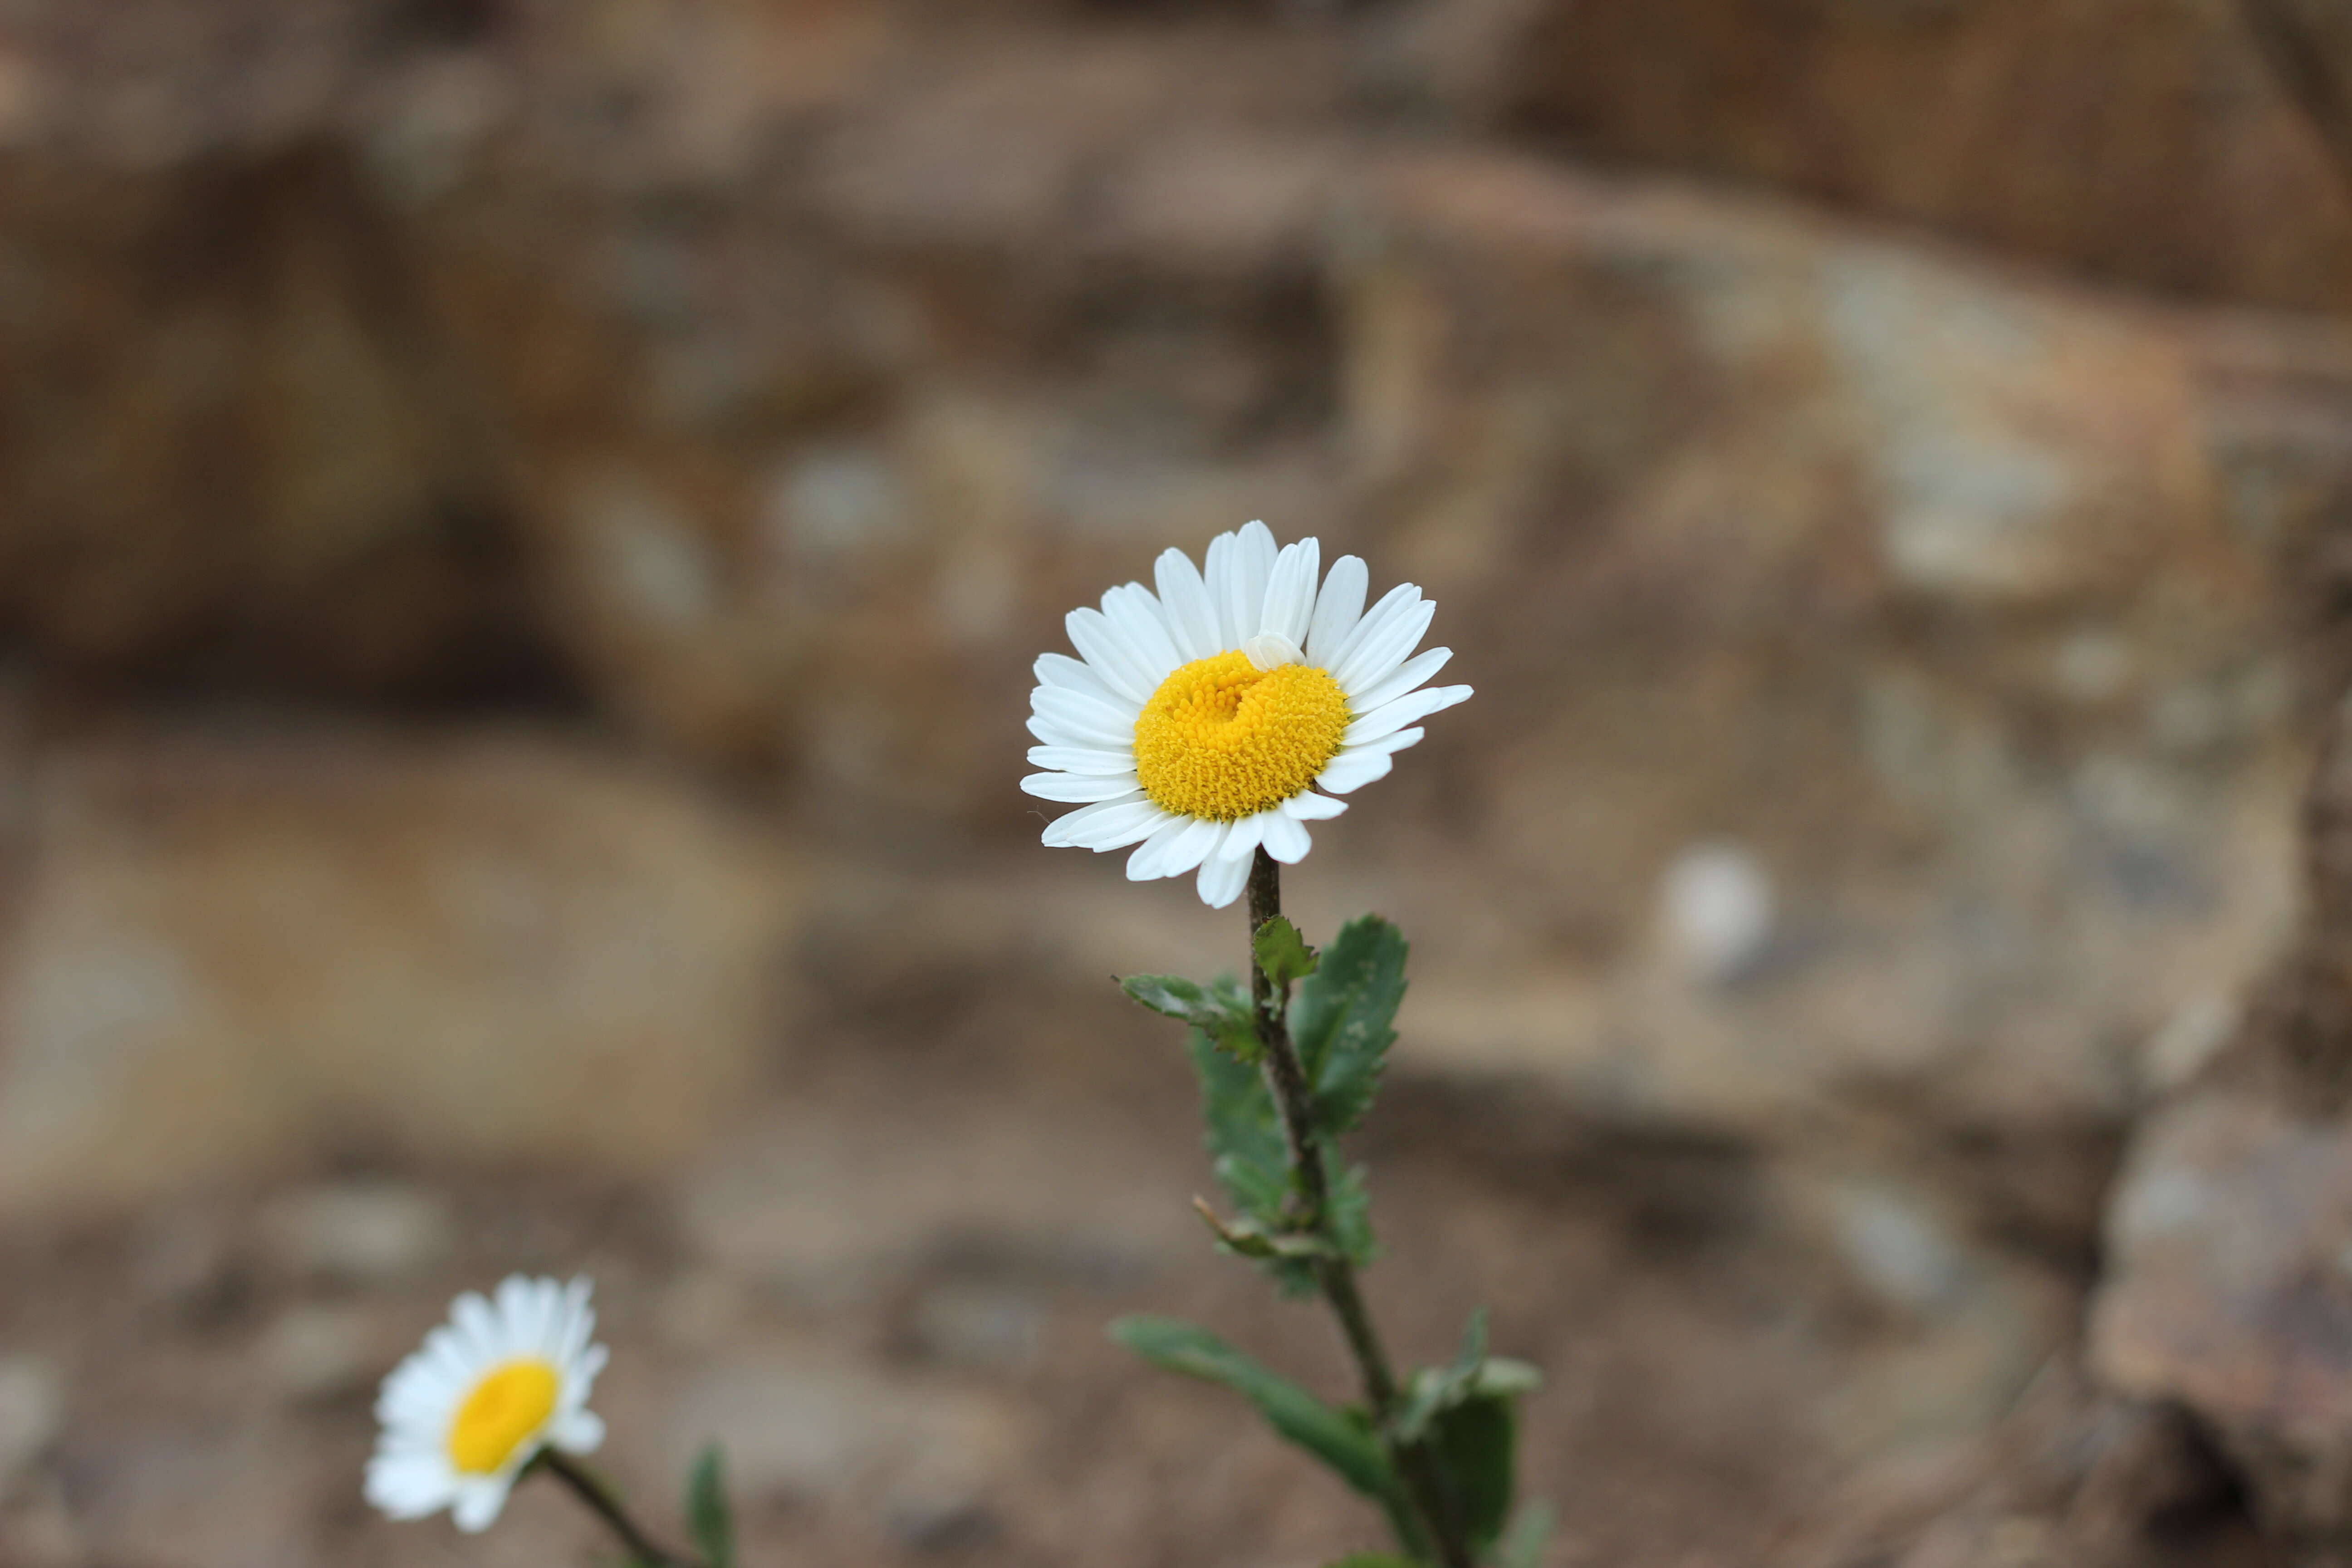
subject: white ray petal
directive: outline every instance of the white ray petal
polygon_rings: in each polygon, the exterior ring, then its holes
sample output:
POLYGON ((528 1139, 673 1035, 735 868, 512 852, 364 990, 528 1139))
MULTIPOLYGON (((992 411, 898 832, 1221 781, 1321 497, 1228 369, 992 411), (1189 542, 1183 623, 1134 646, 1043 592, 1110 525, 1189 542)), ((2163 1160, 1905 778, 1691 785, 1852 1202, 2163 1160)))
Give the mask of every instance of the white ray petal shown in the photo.
POLYGON ((1385 776, 1393 767, 1392 758, 1386 752, 1366 749, 1354 752, 1344 752, 1327 766, 1315 781, 1317 787, 1329 794, 1345 795, 1385 776))
POLYGON ((1066 633, 1088 664, 1115 692, 1139 707, 1158 683, 1148 674, 1146 656, 1131 645, 1125 633, 1100 610, 1081 606, 1066 616, 1066 633))
POLYGON ((1081 660, 1062 654, 1050 652, 1040 656, 1032 669, 1040 684, 1075 690, 1113 704, 1120 700, 1097 673, 1081 660))
POLYGON ((1370 689, 1395 672, 1413 652, 1426 634, 1435 609, 1433 601, 1419 600, 1391 622, 1361 639, 1331 672, 1344 694, 1370 689))
POLYGON ((1355 745, 1344 747, 1334 760, 1334 763, 1352 758, 1365 757, 1376 754, 1390 755, 1418 743, 1426 734, 1425 729, 1416 726, 1398 731, 1391 734, 1355 745))
POLYGON ((1257 631, 1261 623, 1268 583, 1278 553, 1272 533, 1262 521, 1254 521, 1238 531, 1231 555, 1227 581, 1228 598, 1221 619, 1232 628, 1228 647, 1233 647, 1257 631))
POLYGON ((1104 614, 1118 626, 1142 658, 1153 689, 1183 661, 1171 633, 1163 607, 1154 595, 1140 584, 1130 583, 1107 592, 1102 600, 1104 614))
POLYGON ((1216 612, 1199 570, 1181 550, 1171 548, 1163 552, 1155 563, 1155 582, 1176 643, 1186 661, 1210 658, 1223 650, 1218 635, 1216 612))
POLYGON ((1211 909, 1227 908, 1238 898, 1247 884, 1254 856, 1246 853, 1238 857, 1228 854, 1203 859, 1196 885, 1197 895, 1211 909))
POLYGON ((1319 542, 1308 537, 1282 549, 1271 572, 1256 633, 1279 637, 1294 647, 1302 647, 1307 639, 1319 574, 1319 542))
POLYGON ((588 1455, 600 1447, 605 1435, 605 1424, 594 1413, 583 1409, 568 1413, 551 1427, 548 1436, 551 1445, 568 1453, 588 1455))
POLYGON ((1132 750, 1065 747, 1040 744, 1028 749, 1025 759, 1033 767, 1077 774, 1100 776, 1132 773, 1136 767, 1132 750))
POLYGON ((1235 595, 1231 585, 1238 545, 1237 535, 1230 531, 1213 537, 1205 552, 1203 569, 1204 586, 1217 618, 1217 652, 1237 647, 1240 637, 1232 623, 1231 605, 1235 595))
POLYGON ((1466 700, 1474 690, 1465 685, 1427 689, 1403 696, 1350 723, 1340 738, 1342 749, 1373 741, 1466 700))
POLYGON ((1421 602, 1420 591, 1414 584, 1402 584, 1393 588, 1362 615, 1345 637, 1320 660, 1322 668, 1334 673, 1361 647, 1368 637, 1376 636, 1412 606, 1421 602))
POLYGON ((1305 646, 1309 663, 1327 669, 1361 618, 1369 581, 1367 563, 1355 555, 1345 555, 1334 563, 1317 597, 1305 646))
POLYGON ((494 1522, 502 1510, 510 1486, 510 1480, 493 1478, 467 1478, 458 1483, 451 1511, 455 1522, 461 1531, 478 1533, 494 1522))
POLYGON ((1307 791, 1283 801, 1278 808, 1285 814, 1301 821, 1323 820, 1337 817, 1347 810, 1348 803, 1307 791))
POLYGON ((1367 716, 1390 702, 1425 684, 1450 660, 1452 649, 1439 647, 1419 653, 1384 678, 1349 700, 1351 713, 1367 716))
POLYGON ((1160 809, 1139 791, 1131 797, 1090 805, 1059 817, 1045 826, 1040 839, 1047 847, 1099 847, 1102 837, 1120 831, 1132 822, 1150 820, 1160 809))
POLYGON ((1312 844, 1307 828, 1296 818, 1277 811, 1265 814, 1264 847, 1271 858, 1285 864, 1296 864, 1307 855, 1312 844))
POLYGON ((1141 788, 1136 774, 1132 771, 1123 775, 1091 775, 1053 772, 1026 775, 1019 782, 1022 791, 1040 799, 1072 804, 1089 804, 1115 799, 1136 793, 1141 788))
POLYGON ((1112 749, 1132 744, 1135 717, 1094 699, 1058 688, 1039 688, 1033 690, 1033 706, 1036 717, 1051 721, 1058 727, 1093 739, 1076 743, 1112 749))
POLYGON ((1139 882, 1153 879, 1161 874, 1158 868, 1160 858, 1175 842, 1190 830, 1198 819, 1171 815, 1138 846, 1128 860, 1125 870, 1128 879, 1139 882))
POLYGON ((1162 850, 1155 869, 1156 877, 1170 878, 1191 873, 1226 839, 1229 832, 1229 824, 1208 819, 1196 819, 1189 829, 1162 850))

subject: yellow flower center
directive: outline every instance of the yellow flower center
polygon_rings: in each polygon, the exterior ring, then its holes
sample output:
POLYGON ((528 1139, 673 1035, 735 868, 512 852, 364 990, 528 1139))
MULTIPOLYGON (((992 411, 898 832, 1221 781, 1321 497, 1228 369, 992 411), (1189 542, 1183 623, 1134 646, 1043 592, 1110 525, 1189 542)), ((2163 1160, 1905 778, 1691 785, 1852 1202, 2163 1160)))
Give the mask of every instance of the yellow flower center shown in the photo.
POLYGON ((1292 663, 1261 672, 1241 650, 1184 664, 1167 678, 1146 703, 1136 722, 1134 747, 1139 780, 1150 800, 1171 813, 1224 822, 1248 816, 1302 792, 1336 755, 1349 719, 1346 699, 1331 675, 1320 668, 1292 663))
POLYGON ((541 1360, 519 1360, 497 1367, 478 1384, 457 1414, 446 1440, 451 1462, 459 1472, 473 1475, 491 1475, 505 1466, 518 1447, 543 1426, 555 1407, 560 1382, 555 1368, 541 1360))

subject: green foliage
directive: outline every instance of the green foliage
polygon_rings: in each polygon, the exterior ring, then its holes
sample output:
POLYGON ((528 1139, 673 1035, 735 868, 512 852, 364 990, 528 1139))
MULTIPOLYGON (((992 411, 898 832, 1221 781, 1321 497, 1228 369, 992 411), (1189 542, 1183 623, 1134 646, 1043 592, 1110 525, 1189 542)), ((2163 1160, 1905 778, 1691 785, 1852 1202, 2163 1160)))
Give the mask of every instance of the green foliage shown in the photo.
POLYGON ((1230 1249, 1260 1261, 1286 1294, 1306 1295, 1314 1289, 1310 1247, 1305 1257, 1279 1244, 1290 1230, 1286 1207, 1296 1187, 1286 1144, 1273 1097, 1257 1068, 1216 1047, 1204 1033, 1195 1029, 1187 1045, 1200 1084, 1213 1173, 1241 1213, 1240 1220, 1220 1227, 1220 1237, 1230 1249))
POLYGON ((1515 1485, 1517 1399, 1540 1384, 1539 1375, 1524 1363, 1487 1356, 1487 1316, 1483 1310, 1472 1316, 1455 1360, 1444 1368, 1423 1368, 1413 1373, 1391 1427, 1400 1444, 1426 1444, 1447 1478, 1474 1550, 1483 1556, 1496 1543, 1510 1512, 1515 1485))
POLYGON ((1496 1568, 1540 1568, 1555 1523, 1555 1512, 1548 1503, 1537 1500, 1522 1507, 1494 1551, 1496 1568))
POLYGON ((1315 973, 1319 962, 1316 952, 1306 944, 1295 927, 1285 918, 1277 915, 1257 928, 1253 937, 1253 951, 1257 964, 1279 992, 1315 973))
POLYGON ((1139 975, 1121 980, 1121 989, 1132 999, 1150 1009, 1194 1026, 1244 1064, 1255 1063, 1261 1053, 1252 1001, 1231 978, 1222 978, 1207 986, 1177 976, 1139 975))
POLYGON ((1276 1434, 1314 1456, 1356 1491, 1394 1510, 1401 1503, 1398 1484, 1380 1440, 1359 1412, 1334 1408, 1237 1351, 1206 1330, 1172 1319, 1132 1315, 1114 1321, 1109 1332, 1118 1342, 1162 1369, 1217 1384, 1250 1398, 1276 1434))
POLYGON ((1329 1231, 1342 1256, 1360 1268, 1370 1265, 1380 1255, 1370 1222, 1370 1202, 1365 1167, 1359 1165, 1339 1170, 1329 1176, 1329 1231))
POLYGON ((1301 984, 1287 1013, 1291 1034, 1314 1095, 1318 1126, 1327 1136, 1337 1137, 1357 1127, 1371 1105, 1388 1049, 1395 1037, 1393 1020, 1404 993, 1407 943, 1396 926, 1378 916, 1363 916, 1349 922, 1321 954, 1314 971, 1301 984))
POLYGON ((716 1444, 703 1448, 690 1473, 686 1501, 688 1529, 706 1568, 736 1568, 735 1535, 731 1510, 725 1493, 722 1453, 716 1444))

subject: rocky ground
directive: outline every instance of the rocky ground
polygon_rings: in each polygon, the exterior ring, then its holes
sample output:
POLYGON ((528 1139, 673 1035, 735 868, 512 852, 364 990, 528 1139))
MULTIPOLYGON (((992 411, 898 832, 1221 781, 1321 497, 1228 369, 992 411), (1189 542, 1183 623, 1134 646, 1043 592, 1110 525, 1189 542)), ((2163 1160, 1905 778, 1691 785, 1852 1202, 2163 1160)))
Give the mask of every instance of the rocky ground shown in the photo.
POLYGON ((595 1274, 607 1309, 614 1466, 656 1494, 706 1436, 728 1439, 762 1561, 1314 1564, 1366 1538, 1351 1506, 1212 1393, 1140 1373, 1100 1339, 1118 1310, 1186 1310, 1339 1386, 1325 1331, 1206 1251, 1182 1201, 1204 1182, 1173 1039, 1112 995, 1107 975, 1229 963, 1235 921, 1037 847, 1019 774, 1026 669, 1069 607, 1253 515, 1426 586, 1476 698, 1318 843, 1290 899, 1310 931, 1377 906, 1417 944, 1393 1102, 1368 1139, 1392 1253, 1372 1285, 1402 1342, 1435 1356, 1475 1301, 1552 1381, 1531 1412, 1531 1481, 1562 1510, 1559 1562, 1844 1568, 2256 1562, 2340 1563, 2352 1548, 2352 1142, 2345 1135, 2352 872, 2336 704, 2352 668, 2352 205, 2327 153, 2330 17, 2300 0, 2257 7, 2311 31, 2317 74, 2285 74, 2231 5, 2042 0, 0 0, 0 1564, 77 1568, 560 1560, 589 1544, 543 1496, 485 1542, 368 1520, 354 1491, 370 1385, 463 1286, 519 1268, 595 1274))

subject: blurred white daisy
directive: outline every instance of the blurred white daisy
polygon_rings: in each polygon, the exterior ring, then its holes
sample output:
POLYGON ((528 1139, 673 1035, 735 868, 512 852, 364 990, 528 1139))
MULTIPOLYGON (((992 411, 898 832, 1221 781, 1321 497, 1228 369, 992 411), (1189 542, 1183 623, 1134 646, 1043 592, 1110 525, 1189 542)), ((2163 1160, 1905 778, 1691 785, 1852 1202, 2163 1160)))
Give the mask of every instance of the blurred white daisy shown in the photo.
POLYGON ((368 1500, 393 1519, 420 1518, 448 1507, 460 1529, 478 1532, 496 1520, 520 1470, 545 1447, 582 1455, 596 1449, 604 1436, 603 1422, 585 1408, 594 1379, 607 1359, 604 1346, 589 1344, 594 1323, 588 1280, 527 1279, 517 1274, 499 1285, 494 1301, 467 1291, 453 1302, 450 1322, 428 1332, 422 1346, 386 1378, 375 1410, 382 1428, 364 1486, 368 1500))
POLYGON ((1417 721, 1471 695, 1469 686, 1426 687, 1451 654, 1445 647, 1414 654, 1435 610, 1413 584, 1400 585, 1366 610, 1368 571, 1360 558, 1342 556, 1320 580, 1318 542, 1310 537, 1281 549, 1261 521, 1212 541, 1203 571, 1175 548, 1156 561, 1157 594, 1135 582, 1108 591, 1097 609, 1075 609, 1065 623, 1079 659, 1048 652, 1037 660, 1029 728, 1037 740, 1022 788, 1036 797, 1082 805, 1045 828, 1045 844, 1105 851, 1136 845, 1126 872, 1135 881, 1198 872, 1199 895, 1213 908, 1228 906, 1245 886, 1255 849, 1294 864, 1311 847, 1307 823, 1341 814, 1341 795, 1387 774, 1394 754, 1423 737, 1417 721))

